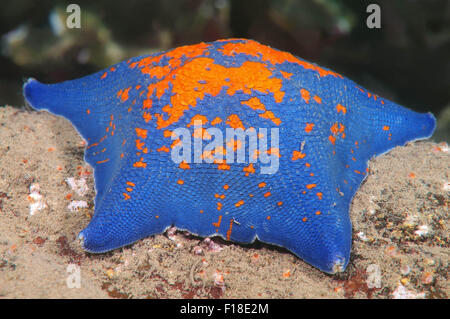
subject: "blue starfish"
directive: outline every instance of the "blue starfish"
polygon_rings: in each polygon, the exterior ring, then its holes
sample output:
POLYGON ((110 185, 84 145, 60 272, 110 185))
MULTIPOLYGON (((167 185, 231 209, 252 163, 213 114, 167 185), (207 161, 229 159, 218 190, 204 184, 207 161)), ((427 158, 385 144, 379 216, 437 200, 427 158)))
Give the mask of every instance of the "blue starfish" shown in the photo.
POLYGON ((406 142, 430 137, 435 129, 435 119, 431 113, 419 114, 369 92, 339 74, 296 57, 250 40, 232 39, 181 47, 162 53, 133 58, 90 76, 57 84, 46 85, 30 78, 24 86, 25 99, 37 110, 44 110, 68 118, 88 144, 84 158, 94 169, 96 193, 95 213, 91 222, 79 235, 84 249, 97 254, 127 245, 150 235, 160 233, 172 225, 201 236, 218 235, 237 242, 248 243, 256 239, 287 248, 302 259, 325 272, 332 273, 344 270, 349 260, 351 245, 351 223, 349 217, 349 206, 354 195, 367 173, 367 160, 406 142), (228 127, 247 134, 256 134, 257 149, 252 149, 251 140, 244 144, 229 138, 211 148, 197 148, 216 140, 215 132, 225 132, 228 127), (232 162, 228 155, 245 151, 244 162, 232 162), (175 134, 181 130, 190 133, 193 139, 175 134), (270 135, 271 147, 263 148, 270 135), (194 154, 190 153, 186 146, 194 146, 194 154), (184 160, 175 160, 177 151, 184 160), (226 160, 220 161, 222 154, 227 154, 226 160))

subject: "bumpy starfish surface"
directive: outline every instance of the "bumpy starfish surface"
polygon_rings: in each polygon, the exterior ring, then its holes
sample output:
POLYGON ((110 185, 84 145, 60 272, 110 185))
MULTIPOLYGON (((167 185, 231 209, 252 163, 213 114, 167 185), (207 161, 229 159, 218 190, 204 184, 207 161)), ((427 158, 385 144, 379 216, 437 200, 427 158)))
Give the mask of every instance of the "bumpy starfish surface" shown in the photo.
POLYGON ((332 273, 344 270, 349 260, 351 245, 351 226, 349 208, 353 196, 367 173, 367 163, 370 158, 410 141, 430 137, 436 127, 433 115, 413 112, 364 89, 339 74, 296 57, 250 40, 232 39, 181 47, 157 54, 132 58, 93 75, 63 83, 46 85, 30 78, 24 86, 25 99, 36 109, 45 110, 68 119, 87 142, 85 160, 94 168, 96 192, 95 213, 91 222, 80 234, 84 250, 97 253, 105 252, 134 242, 144 237, 162 232, 171 225, 201 236, 219 235, 226 239, 244 243, 259 240, 287 248, 302 259, 325 272, 332 273), (226 134, 227 129, 235 128, 232 138, 226 134), (235 160, 240 153, 245 160, 235 160), (236 137, 242 133, 245 139, 236 137))

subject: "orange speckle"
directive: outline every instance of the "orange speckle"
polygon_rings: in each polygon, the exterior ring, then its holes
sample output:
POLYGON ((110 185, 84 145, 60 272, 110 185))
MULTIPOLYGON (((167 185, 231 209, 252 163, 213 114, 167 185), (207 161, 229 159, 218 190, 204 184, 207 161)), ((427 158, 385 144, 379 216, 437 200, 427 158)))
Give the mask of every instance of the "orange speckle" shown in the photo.
POLYGON ((230 170, 231 167, 229 167, 231 166, 225 163, 220 163, 222 164, 218 164, 217 169, 222 170, 230 170))
POLYGON ((294 74, 292 73, 291 73, 280 70, 280 72, 284 78, 288 79, 294 74))
POLYGON ((232 231, 232 228, 234 221, 233 219, 230 220, 229 229, 227 231, 227 240, 230 240, 231 235, 232 231))
POLYGON ((147 131, 146 129, 136 128, 135 129, 136 133, 138 137, 140 137, 144 139, 147 138, 147 131))
POLYGON ((146 112, 143 113, 143 118, 147 124, 152 118, 152 115, 150 113, 146 112))
POLYGON ((387 131, 391 128, 388 126, 383 126, 383 130, 386 131, 387 131))
POLYGON ((70 193, 66 195, 65 198, 65 199, 70 200, 72 197, 72 193, 71 195, 70 193))
POLYGON ((223 204, 219 202, 217 204, 217 210, 219 210, 219 212, 222 208, 223 204))
POLYGON ((135 187, 135 184, 133 182, 127 181, 126 184, 132 187, 135 187))
POLYGON ((285 62, 289 62, 298 64, 307 69, 313 70, 319 73, 319 76, 323 77, 330 75, 337 77, 342 78, 342 76, 332 71, 327 70, 318 66, 303 60, 297 58, 291 54, 287 52, 283 52, 261 44, 255 41, 248 40, 244 43, 229 43, 224 45, 222 49, 222 54, 231 56, 242 53, 259 57, 264 61, 268 61, 273 64, 279 64, 285 62))
POLYGON ((336 107, 338 113, 341 112, 345 115, 347 111, 346 107, 342 106, 344 105, 338 104, 336 107))
POLYGON ((336 138, 334 136, 330 135, 328 138, 330 142, 334 145, 335 145, 336 138))
POLYGON ((95 163, 100 164, 105 163, 109 161, 109 159, 105 159, 105 160, 98 161, 95 163))
POLYGON ((236 203, 235 204, 236 207, 239 207, 243 205, 245 203, 243 202, 245 201, 241 200, 236 203))
POLYGON ((229 185, 227 184, 226 184, 222 187, 226 190, 230 189, 229 188, 229 185))
POLYGON ((301 221, 306 222, 307 221, 307 217, 305 217, 301 219, 303 220, 301 221))
POLYGON ((126 102, 124 101, 128 100, 129 96, 129 90, 132 88, 130 87, 126 89, 122 91, 123 90, 118 91, 121 92, 120 97, 122 102, 126 102))
POLYGON ((215 126, 216 125, 221 123, 222 121, 222 119, 218 117, 215 118, 215 120, 214 118, 212 122, 211 120, 211 125, 215 126))
POLYGON ((407 175, 411 178, 415 178, 416 177, 415 173, 412 172, 407 175))
POLYGON ((338 125, 338 123, 334 123, 332 127, 330 129, 331 131, 334 135, 338 134, 339 130, 338 125))
POLYGON ((322 103, 322 99, 318 96, 316 95, 312 98, 317 102, 315 103, 321 104, 322 103))
POLYGON ((55 150, 55 148, 54 147, 50 147, 49 149, 48 147, 48 152, 51 152, 55 150))
POLYGON ((91 113, 90 109, 87 109, 86 112, 88 115, 91 113))
POLYGON ((143 109, 149 109, 151 108, 153 104, 153 100, 150 98, 146 99, 143 102, 143 109))
POLYGON ((266 183, 264 182, 262 182, 258 184, 258 187, 262 188, 266 186, 266 183))
POLYGON ((267 154, 279 157, 280 158, 281 156, 279 152, 279 149, 277 148, 272 148, 274 147, 270 148, 267 152, 267 154))
POLYGON ((316 215, 320 215, 322 213, 320 211, 316 211, 315 213, 316 215))
POLYGON ((187 127, 194 126, 195 122, 201 122, 198 124, 205 125, 208 123, 208 120, 206 116, 200 114, 196 114, 196 115, 192 117, 190 123, 187 124, 187 127))
POLYGON ((135 139, 136 147, 138 150, 142 150, 144 147, 145 143, 142 141, 138 139, 136 141, 135 139))
POLYGON ((299 159, 303 159, 306 155, 307 154, 302 153, 299 151, 293 151, 292 160, 293 161, 295 161, 299 159))
POLYGON ((266 219, 269 220, 271 219, 271 216, 267 216, 266 219))
POLYGON ((323 196, 323 193, 320 192, 316 193, 316 194, 319 200, 322 200, 323 196))
POLYGON ((235 129, 241 128, 241 129, 245 130, 245 128, 242 123, 242 122, 238 116, 239 115, 233 114, 231 114, 227 119, 226 124, 235 129))
POLYGON ((170 151, 168 147, 164 146, 161 147, 156 150, 159 152, 164 152, 168 153, 170 151))
POLYGON ((305 130, 306 133, 310 133, 314 127, 316 125, 313 123, 306 123, 305 130))
POLYGON ((106 78, 107 74, 107 72, 106 72, 101 76, 101 80, 102 79, 106 78))
POLYGON ((243 168, 243 171, 246 172, 245 176, 248 176, 251 172, 251 174, 255 173, 255 170, 253 166, 253 163, 250 163, 248 166, 243 168))
POLYGON ((141 158, 140 161, 134 163, 133 166, 136 167, 145 168, 147 165, 147 163, 143 162, 143 158, 141 158))
POLYGON ((222 220, 222 215, 219 215, 218 221, 211 224, 214 224, 212 225, 219 228, 222 220))
POLYGON ((309 103, 310 98, 310 94, 308 90, 307 92, 307 90, 302 88, 300 91, 302 97, 306 103, 309 103))
POLYGON ((179 180, 178 179, 177 184, 182 185, 184 184, 184 181, 183 180, 179 180))
POLYGON ((175 140, 174 140, 172 144, 171 143, 171 147, 172 149, 179 144, 181 144, 181 140, 179 138, 175 140))
POLYGON ((168 64, 167 66, 146 66, 141 69, 141 73, 146 74, 147 74, 152 77, 155 77, 159 79, 163 78, 164 76, 170 72, 171 68, 168 64))
POLYGON ((263 196, 267 198, 267 197, 271 196, 271 192, 266 192, 263 196))
POLYGON ((132 192, 134 190, 132 188, 128 187, 125 189, 129 192, 132 192))
POLYGON ((130 196, 128 194, 124 193, 123 194, 125 200, 131 199, 130 198, 130 196))
POLYGON ((277 204, 278 206, 282 206, 283 204, 282 200, 281 202, 280 200, 277 204))
POLYGON ((190 167, 188 163, 186 161, 182 161, 179 165, 180 168, 183 169, 190 169, 190 167))
POLYGON ((271 120, 274 124, 279 125, 281 124, 281 120, 279 118, 275 117, 274 113, 270 111, 267 111, 259 115, 260 117, 271 120))
POLYGON ((282 273, 283 278, 284 277, 285 278, 289 278, 291 275, 290 270, 288 269, 286 270, 282 273))
POLYGON ((307 189, 311 189, 316 187, 318 185, 314 184, 307 184, 306 187, 307 189))

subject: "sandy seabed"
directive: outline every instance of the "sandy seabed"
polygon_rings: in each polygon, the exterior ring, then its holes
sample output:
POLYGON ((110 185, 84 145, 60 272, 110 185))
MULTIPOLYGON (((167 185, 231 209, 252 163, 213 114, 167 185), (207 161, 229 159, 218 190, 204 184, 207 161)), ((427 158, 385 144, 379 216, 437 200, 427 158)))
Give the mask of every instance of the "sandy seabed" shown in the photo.
POLYGON ((425 141, 408 144, 370 161, 368 177, 361 186, 353 200, 350 213, 353 226, 353 246, 349 266, 345 272, 335 275, 327 275, 307 264, 286 250, 261 243, 241 245, 224 241, 219 238, 205 239, 172 229, 165 233, 141 240, 132 245, 103 254, 95 255, 84 252, 78 243, 77 235, 89 222, 94 206, 93 200, 95 195, 91 167, 83 161, 84 143, 68 121, 44 112, 39 113, 10 107, 0 107, 0 298, 449 298, 448 274, 449 264, 449 193, 450 156, 447 144, 425 141), (80 288, 69 288, 77 281, 70 281, 79 270, 80 288))

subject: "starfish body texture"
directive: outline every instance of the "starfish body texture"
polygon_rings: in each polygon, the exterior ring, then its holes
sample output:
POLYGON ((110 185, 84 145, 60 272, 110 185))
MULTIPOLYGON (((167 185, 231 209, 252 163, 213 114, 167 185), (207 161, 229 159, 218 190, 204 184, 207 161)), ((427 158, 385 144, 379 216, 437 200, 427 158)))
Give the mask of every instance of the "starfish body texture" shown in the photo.
POLYGON ((435 119, 431 113, 419 114, 380 97, 360 87, 340 74, 251 40, 232 39, 181 47, 161 53, 133 58, 95 74, 71 81, 47 85, 30 78, 24 86, 25 99, 37 110, 45 110, 68 119, 87 142, 85 159, 94 169, 96 193, 94 215, 89 225, 79 234, 84 250, 100 253, 130 244, 149 235, 160 233, 172 225, 201 236, 219 236, 236 242, 249 243, 256 239, 284 247, 312 265, 328 273, 343 271, 348 263, 351 249, 351 226, 349 208, 353 196, 367 174, 368 160, 406 142, 430 137, 435 129, 435 119), (227 135, 227 129, 233 129, 234 139, 227 135), (237 161, 239 153, 245 160, 237 161))

